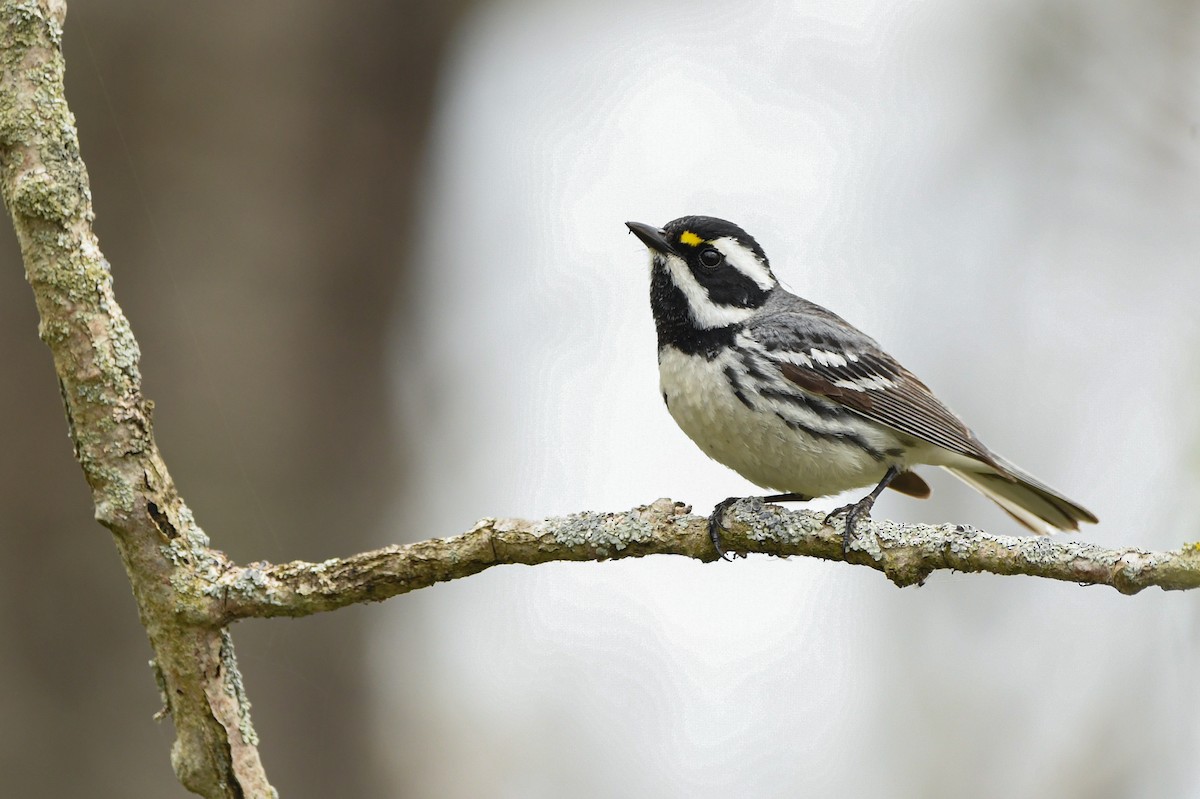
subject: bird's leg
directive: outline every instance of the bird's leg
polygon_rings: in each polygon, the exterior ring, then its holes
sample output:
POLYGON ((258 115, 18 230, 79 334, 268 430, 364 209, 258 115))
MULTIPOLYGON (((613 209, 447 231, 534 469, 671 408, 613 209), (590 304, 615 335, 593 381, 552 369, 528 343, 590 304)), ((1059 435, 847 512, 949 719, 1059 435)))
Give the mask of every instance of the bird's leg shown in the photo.
POLYGON ((762 497, 763 501, 768 503, 791 502, 805 502, 810 501, 813 497, 796 493, 781 493, 762 497))
POLYGON ((846 515, 843 537, 843 554, 844 558, 848 555, 850 544, 854 537, 854 529, 857 521, 861 518, 869 518, 874 503, 879 496, 901 472, 899 468, 891 465, 876 487, 866 496, 855 503, 837 508, 826 516, 824 524, 828 525, 831 519, 842 514, 846 515))
POLYGON ((725 511, 733 504, 742 498, 736 497, 729 497, 716 504, 708 520, 708 532, 718 557, 723 560, 731 561, 735 558, 729 556, 723 548, 720 541, 720 533, 723 528, 722 521, 725 511))
MULTIPOLYGON (((721 559, 731 561, 736 557, 745 557, 745 553, 735 553, 731 558, 720 543, 720 533, 724 528, 722 522, 724 514, 731 505, 741 500, 741 497, 729 497, 716 505, 708 520, 708 531, 715 550, 721 559)), ((796 493, 784 493, 761 497, 762 501, 769 503, 788 502, 808 502, 812 497, 796 493)))

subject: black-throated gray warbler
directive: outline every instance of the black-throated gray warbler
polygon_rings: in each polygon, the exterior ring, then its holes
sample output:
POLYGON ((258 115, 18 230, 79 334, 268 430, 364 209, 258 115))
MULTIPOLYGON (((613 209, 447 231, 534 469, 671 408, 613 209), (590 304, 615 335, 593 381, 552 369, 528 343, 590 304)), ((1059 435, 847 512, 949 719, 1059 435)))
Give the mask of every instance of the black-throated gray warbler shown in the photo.
MULTIPOLYGON (((713 217, 691 216, 674 220, 662 228, 629 221, 626 226, 651 250, 650 300, 657 332, 661 392, 671 416, 703 452, 761 487, 786 492, 764 498, 768 501, 803 501, 876 483, 874 489, 859 502, 837 509, 825 519, 845 513, 843 547, 848 551, 856 520, 868 516, 876 498, 887 487, 918 498, 928 497, 931 489, 910 467, 920 464, 940 465, 991 499, 1021 523, 1038 534, 1077 529, 1080 521, 1096 523, 1095 515, 993 453, 922 382, 879 347, 877 343, 832 312, 781 289, 759 244, 737 225, 713 217)), ((736 496, 717 504, 708 526, 717 553, 723 555, 719 534, 722 515, 736 496)))

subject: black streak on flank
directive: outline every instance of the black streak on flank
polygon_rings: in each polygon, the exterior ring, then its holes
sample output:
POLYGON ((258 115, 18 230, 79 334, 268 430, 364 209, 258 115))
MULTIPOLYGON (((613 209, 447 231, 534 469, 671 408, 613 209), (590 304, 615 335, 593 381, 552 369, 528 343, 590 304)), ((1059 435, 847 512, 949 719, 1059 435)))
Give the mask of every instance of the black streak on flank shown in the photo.
POLYGON ((748 409, 754 410, 754 406, 746 396, 736 371, 732 366, 727 366, 724 370, 724 375, 730 384, 737 399, 745 405, 748 409))
POLYGON ((743 351, 739 353, 741 364, 746 373, 751 379, 764 384, 771 382, 771 379, 766 372, 759 367, 758 360, 755 356, 748 352, 743 351))
POLYGON ((874 460, 882 462, 884 458, 883 453, 871 446, 861 435, 848 431, 835 431, 819 430, 804 424, 797 420, 789 418, 782 413, 776 411, 775 415, 791 429, 802 432, 814 438, 822 439, 844 443, 852 442, 854 446, 868 452, 874 460))
POLYGON ((766 398, 803 408, 823 418, 832 419, 840 419, 845 417, 850 413, 846 409, 831 402, 823 402, 814 398, 807 397, 799 392, 785 391, 769 387, 765 387, 759 390, 760 395, 766 398))

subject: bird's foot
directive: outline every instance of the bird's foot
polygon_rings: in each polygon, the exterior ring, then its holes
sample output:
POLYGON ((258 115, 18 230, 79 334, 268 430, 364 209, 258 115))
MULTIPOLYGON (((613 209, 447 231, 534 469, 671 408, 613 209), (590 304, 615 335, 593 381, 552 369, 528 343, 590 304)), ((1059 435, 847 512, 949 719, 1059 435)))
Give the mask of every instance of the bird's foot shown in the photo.
POLYGON ((847 559, 851 543, 854 539, 856 522, 861 518, 869 519, 871 510, 875 501, 886 487, 901 474, 900 469, 894 465, 889 467, 880 481, 871 492, 856 503, 840 507, 829 514, 825 517, 824 524, 829 525, 831 519, 844 513, 846 517, 843 532, 843 558, 847 559))
POLYGON ((740 501, 741 497, 728 497, 715 506, 708 520, 708 532, 718 557, 723 560, 732 561, 737 557, 745 557, 745 553, 734 553, 732 556, 724 550, 720 540, 721 532, 725 529, 722 523, 724 514, 732 504, 740 501))
POLYGON ((875 499, 875 495, 868 495, 858 502, 839 507, 826 516, 823 523, 829 526, 834 518, 841 515, 845 515, 845 522, 842 538, 843 559, 847 559, 852 543, 855 539, 857 522, 861 519, 869 520, 875 499))
MULTIPOLYGON (((739 557, 746 558, 746 553, 727 553, 721 545, 720 534, 725 529, 722 523, 723 516, 730 506, 743 498, 737 497, 729 497, 716 505, 708 520, 708 531, 715 550, 721 559, 729 561, 739 557)), ((811 497, 796 493, 785 493, 761 497, 762 501, 770 503, 803 501, 809 501, 811 497)))

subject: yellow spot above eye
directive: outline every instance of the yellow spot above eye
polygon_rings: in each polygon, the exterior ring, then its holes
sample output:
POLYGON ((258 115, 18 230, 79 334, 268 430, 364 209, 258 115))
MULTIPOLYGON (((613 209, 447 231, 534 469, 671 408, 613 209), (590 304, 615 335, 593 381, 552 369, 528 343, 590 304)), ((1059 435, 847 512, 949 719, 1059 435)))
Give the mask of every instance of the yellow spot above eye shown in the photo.
POLYGON ((695 247, 702 243, 702 239, 698 235, 691 231, 685 231, 679 235, 679 239, 680 243, 695 247))

